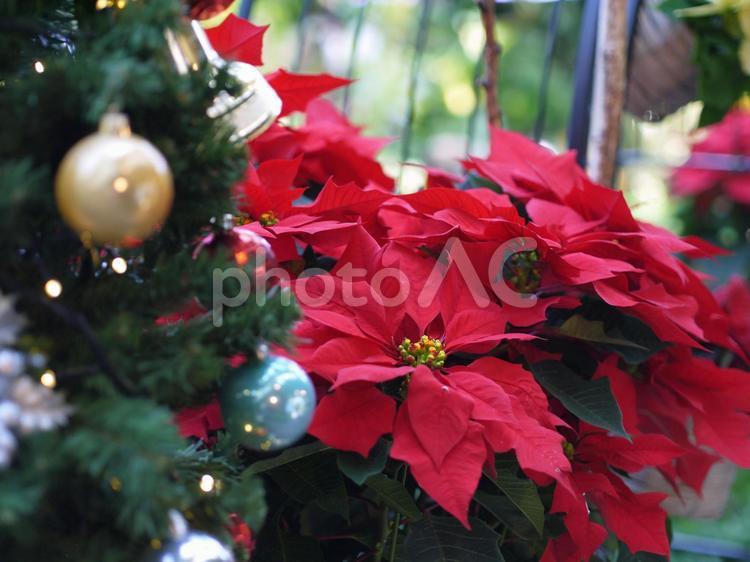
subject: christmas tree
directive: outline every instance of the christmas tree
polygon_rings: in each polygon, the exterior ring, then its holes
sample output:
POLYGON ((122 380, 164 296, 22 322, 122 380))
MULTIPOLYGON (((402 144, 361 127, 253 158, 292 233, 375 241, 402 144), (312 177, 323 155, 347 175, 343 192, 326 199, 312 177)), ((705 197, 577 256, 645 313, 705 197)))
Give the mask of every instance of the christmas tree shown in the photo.
MULTIPOLYGON (((180 38, 191 34, 184 6, 172 0, 115 2, 37 0, 0 3, 0 115, 5 119, 0 138, 0 213, 2 219, 0 285, 1 409, 3 409, 0 490, 0 548, 3 560, 138 560, 167 540, 168 511, 174 508, 189 516, 189 524, 228 539, 232 525, 259 527, 264 517, 263 489, 258 480, 241 474, 243 460, 233 446, 222 442, 210 449, 191 444, 179 435, 173 413, 211 400, 229 357, 254 354, 261 344, 283 344, 296 314, 295 306, 282 306, 280 291, 269 293, 263 305, 250 298, 244 305, 225 309, 220 328, 209 313, 188 323, 179 318, 185 310, 211 304, 215 269, 237 267, 236 245, 213 242, 196 255, 194 242, 206 236, 231 236, 222 224, 226 214, 237 213, 230 188, 244 175, 248 154, 229 120, 207 116, 219 92, 241 88, 229 73, 206 63, 188 73, 179 73, 170 54, 167 34, 180 38), (116 153, 120 163, 129 160, 136 169, 114 178, 113 190, 135 190, 139 183, 159 186, 148 196, 157 199, 148 209, 129 207, 95 191, 98 181, 112 181, 109 156, 116 153), (99 219, 83 236, 65 224, 60 211, 84 213, 93 204, 99 219), (80 139, 94 134, 67 159, 70 177, 60 170, 56 202, 56 174, 64 157, 80 139), (86 176, 88 193, 74 191, 77 171, 86 176), (155 216, 169 208, 171 174, 174 186, 173 204, 166 218, 155 216), (155 169, 144 169, 143 158, 155 159, 155 169), (117 130, 96 133, 99 125, 117 130)), ((226 280, 225 294, 237 294, 237 281, 226 280)))

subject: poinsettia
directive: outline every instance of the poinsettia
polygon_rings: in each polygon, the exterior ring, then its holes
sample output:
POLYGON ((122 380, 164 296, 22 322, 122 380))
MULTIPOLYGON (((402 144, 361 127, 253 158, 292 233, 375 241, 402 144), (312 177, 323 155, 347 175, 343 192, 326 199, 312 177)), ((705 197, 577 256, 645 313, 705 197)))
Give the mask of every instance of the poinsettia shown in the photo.
MULTIPOLYGON (((704 283, 706 276, 690 268, 682 258, 717 256, 720 250, 694 237, 682 237, 635 219, 621 193, 590 181, 571 153, 557 154, 507 130, 491 129, 491 148, 487 158, 470 157, 463 163, 469 179, 428 168, 426 189, 409 195, 396 194, 376 155, 388 140, 368 137, 320 95, 349 82, 329 75, 298 75, 281 69, 267 77, 284 102, 284 113, 304 113, 304 125, 277 123, 250 144, 252 165, 234 193, 246 224, 237 227, 265 238, 286 268, 304 318, 295 329, 295 357, 315 379, 319 402, 309 433, 328 447, 305 443, 303 453, 337 454, 337 466, 352 479, 351 493, 343 503, 369 514, 373 497, 386 513, 394 506, 381 501, 375 482, 360 472, 374 470, 426 515, 428 527, 437 523, 432 514, 439 508, 472 529, 471 542, 489 534, 494 549, 502 541, 479 519, 517 497, 500 483, 510 477, 528 494, 518 512, 533 524, 539 545, 529 556, 551 562, 588 561, 611 533, 631 552, 669 553, 662 494, 637 489, 628 475, 649 467, 658 470, 675 489, 685 483, 699 492, 710 466, 722 457, 750 465, 750 390, 743 370, 719 367, 714 359, 735 357, 734 366, 744 366, 747 334, 740 317, 749 293, 735 281, 714 296, 704 283), (488 503, 485 486, 494 483, 504 492, 488 503), (325 269, 299 273, 303 260, 325 269), (550 523, 560 517, 564 527, 550 523)), ((228 20, 221 51, 259 60, 262 31, 228 20)), ((215 423, 202 410, 181 413, 183 433, 209 437, 215 423)), ((401 547, 394 535, 406 532, 405 544, 421 535, 411 518, 385 530, 379 542, 401 547)), ((736 196, 743 174, 696 175, 689 181, 729 185, 736 196)), ((699 150, 739 153, 724 134, 699 150)), ((278 473, 272 476, 281 491, 296 490, 278 473)), ((310 513, 333 508, 318 501, 310 513)), ((436 526, 429 541, 441 540, 436 526)))
POLYGON ((727 283, 715 291, 716 298, 726 312, 729 320, 731 336, 746 355, 750 353, 750 287, 746 280, 737 275, 733 275, 727 283))
POLYGON ((296 74, 288 72, 282 68, 266 76, 266 78, 282 100, 282 110, 281 117, 297 111, 304 111, 310 102, 323 94, 351 83, 351 80, 326 74, 296 74))
POLYGON ((239 210, 245 218, 245 224, 236 228, 239 233, 245 231, 261 236, 269 242, 277 261, 285 261, 298 259, 296 240, 302 240, 314 246, 324 248, 330 253, 335 253, 335 248, 344 245, 341 241, 342 231, 353 225, 342 222, 327 221, 315 216, 296 212, 292 204, 301 197, 305 190, 294 186, 293 182, 299 170, 301 158, 290 160, 270 160, 262 163, 257 167, 249 166, 244 180, 235 187, 235 196, 239 210))
POLYGON ((489 357, 464 367, 445 368, 454 354, 480 354, 489 351, 503 340, 534 338, 526 334, 507 333, 502 309, 494 303, 472 304, 473 297, 455 268, 450 269, 431 303, 419 302, 429 284, 429 274, 436 264, 434 259, 413 254, 392 243, 381 247, 360 227, 339 261, 333 277, 299 279, 295 290, 307 318, 296 332, 302 344, 298 349, 299 359, 306 368, 330 382, 332 392, 322 399, 309 432, 335 448, 367 454, 383 434, 393 433, 392 456, 408 463, 416 480, 441 506, 468 526, 468 507, 485 464, 493 464, 494 453, 515 449, 522 467, 543 482, 555 478, 563 482, 569 466, 561 447, 562 439, 546 409, 528 409, 529 392, 546 405, 545 397, 529 372, 519 366, 489 357), (326 291, 324 278, 334 284, 334 296, 320 305, 316 298, 326 291), (379 276, 385 266, 404 274, 389 279, 379 276), (362 270, 363 278, 346 278, 348 272, 362 270), (341 423, 356 411, 356 423, 341 423))
POLYGON ((235 60, 258 66, 262 65, 262 53, 263 37, 269 26, 258 26, 233 14, 229 14, 227 18, 218 26, 207 29, 206 33, 214 49, 224 58, 235 60))
POLYGON ((331 178, 339 183, 353 182, 362 187, 372 186, 391 191, 394 185, 393 179, 387 176, 375 156, 390 139, 361 136, 361 127, 355 126, 328 101, 321 99, 316 99, 306 104, 306 123, 300 128, 277 126, 271 128, 250 144, 254 158, 261 162, 269 159, 303 157, 299 173, 294 183, 300 185, 314 184, 321 185, 331 178))
POLYGON ((713 190, 724 194, 732 200, 745 205, 750 204, 750 174, 738 159, 750 157, 750 110, 738 108, 731 111, 718 123, 710 127, 704 132, 705 138, 697 142, 692 146, 690 158, 684 165, 676 169, 671 180, 674 192, 679 195, 696 195, 713 190))
POLYGON ((577 164, 572 153, 557 155, 515 133, 492 129, 492 150, 486 160, 471 158, 465 164, 466 168, 497 182, 502 190, 523 201, 525 211, 542 236, 553 240, 562 249, 560 257, 569 265, 580 270, 563 280, 568 286, 578 285, 615 307, 624 308, 647 323, 662 340, 699 348, 701 340, 737 350, 728 335, 727 320, 714 298, 703 284, 701 276, 683 263, 676 254, 709 256, 719 254, 720 250, 693 238, 681 238, 667 231, 634 219, 622 194, 591 182, 577 164))
POLYGON ((180 434, 184 437, 194 437, 208 443, 211 440, 210 433, 223 428, 224 424, 219 407, 218 400, 214 400, 205 405, 185 408, 179 411, 175 417, 175 422, 178 427, 180 434))

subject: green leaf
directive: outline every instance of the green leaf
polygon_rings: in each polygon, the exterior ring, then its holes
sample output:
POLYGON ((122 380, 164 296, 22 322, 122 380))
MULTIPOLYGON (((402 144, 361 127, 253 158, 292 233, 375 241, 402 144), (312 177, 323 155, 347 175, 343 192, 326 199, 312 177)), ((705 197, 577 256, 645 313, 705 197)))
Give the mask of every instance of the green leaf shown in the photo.
POLYGON ((291 462, 287 462, 267 471, 268 475, 290 496, 302 504, 314 503, 326 511, 339 515, 348 520, 349 516, 348 498, 343 477, 337 466, 335 455, 332 449, 302 456, 291 462))
POLYGON ((630 347, 642 350, 648 351, 646 348, 634 342, 622 338, 612 337, 606 335, 603 321, 586 319, 582 315, 577 314, 567 319, 559 329, 560 333, 566 336, 594 343, 610 344, 619 346, 630 347))
POLYGON ((632 554, 625 543, 619 542, 618 553, 616 562, 667 562, 667 558, 663 556, 651 553, 640 551, 632 554))
POLYGON ((327 451, 332 450, 319 441, 287 449, 277 456, 272 458, 256 462, 249 466, 247 470, 250 474, 260 474, 273 469, 298 460, 327 451))
POLYGON ((323 562, 324 560, 318 541, 313 538, 297 534, 292 534, 281 528, 280 523, 281 511, 279 511, 273 519, 261 532, 258 538, 257 547, 252 556, 253 562, 323 562))
POLYGON ((371 489, 391 508, 397 511, 408 518, 414 521, 422 519, 422 514, 412 497, 404 486, 399 482, 390 478, 380 472, 367 479, 366 485, 371 489))
POLYGON ((474 499, 477 503, 489 512, 493 516, 520 537, 528 541, 533 541, 538 538, 538 532, 530 522, 526 516, 524 516, 507 496, 495 494, 480 490, 475 493, 474 499))
POLYGON ((518 466, 514 459, 503 456, 497 456, 496 461, 497 478, 491 480, 499 490, 503 492, 512 503, 528 519, 540 537, 543 533, 545 512, 535 484, 529 480, 517 476, 518 466))
POLYGON ((397 556, 397 562, 505 562, 498 545, 499 535, 479 519, 470 519, 471 531, 466 530, 454 517, 429 517, 411 526, 411 530, 397 556))
POLYGON ((368 478, 373 475, 381 472, 385 467, 390 448, 390 443, 382 438, 376 444, 371 451, 369 456, 365 458, 356 453, 340 451, 337 455, 337 463, 342 472, 357 485, 363 485, 368 478))
POLYGON ((470 172, 462 182, 457 185, 457 189, 465 190, 479 188, 488 188, 498 192, 502 192, 502 188, 496 183, 488 179, 481 176, 474 172, 470 172))
POLYGON ((253 530, 262 528, 267 512, 264 484, 260 477, 244 472, 238 481, 228 482, 224 494, 224 508, 233 513, 237 513, 253 530))
POLYGON ((612 393, 608 379, 586 380, 580 377, 560 362, 550 360, 537 363, 531 366, 531 370, 539 383, 556 398, 572 413, 585 422, 607 430, 616 435, 631 439, 623 427, 621 411, 612 393))
POLYGON ((600 336, 600 341, 589 340, 601 349, 618 353, 628 364, 639 364, 666 347, 665 343, 659 339, 650 327, 638 318, 624 314, 619 310, 599 300, 589 298, 585 300, 578 313, 586 321, 600 323, 606 339, 602 339, 600 334, 595 333, 596 327, 575 321, 568 327, 590 337, 600 336))

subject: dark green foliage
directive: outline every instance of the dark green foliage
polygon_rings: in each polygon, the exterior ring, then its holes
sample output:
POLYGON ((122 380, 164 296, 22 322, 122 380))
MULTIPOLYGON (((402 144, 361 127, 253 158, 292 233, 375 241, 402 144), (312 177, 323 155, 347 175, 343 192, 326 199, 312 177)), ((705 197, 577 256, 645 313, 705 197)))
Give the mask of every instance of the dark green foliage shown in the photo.
POLYGON ((468 531, 453 517, 428 517, 412 526, 409 534, 404 542, 402 552, 395 559, 400 562, 503 562, 503 557, 499 550, 498 543, 500 536, 482 521, 477 519, 470 519, 472 530, 468 531))
POLYGON ((212 228, 212 220, 234 211, 230 190, 248 165, 245 145, 230 142, 231 127, 205 115, 218 90, 233 88, 227 77, 204 68, 183 77, 173 69, 164 38, 164 29, 182 26, 183 7, 178 0, 131 1, 124 10, 94 11, 95 0, 0 0, 0 223, 0 292, 19 295, 19 306, 30 322, 22 340, 24 349, 43 351, 75 413, 65 429, 24 437, 12 466, 0 473, 0 551, 4 560, 133 561, 143 559, 151 539, 166 539, 167 511, 173 507, 191 515, 191 525, 227 538, 228 513, 236 513, 259 531, 265 515, 262 483, 230 449, 191 445, 178 435, 172 417, 178 408, 207 402, 216 389, 228 356, 252 352, 261 341, 283 344, 297 313, 277 287, 261 305, 251 297, 244 306, 225 309, 222 327, 215 327, 210 314, 166 325, 154 324, 159 316, 180 311, 194 299, 211 308, 214 270, 235 266, 230 253, 218 247, 193 257, 194 244, 212 228), (100 116, 111 107, 128 114, 133 132, 153 142, 167 158, 175 179, 174 207, 162 230, 140 247, 119 251, 130 263, 127 274, 117 275, 105 266, 115 255, 107 249, 98 264, 60 217, 54 201, 54 174, 63 156, 75 142, 95 130, 100 116), (59 279, 64 289, 60 299, 48 300, 41 289, 49 278, 59 279), (211 474, 222 486, 204 495, 197 486, 202 474, 211 474), (34 72, 33 62, 44 61, 44 73, 34 72))
POLYGON ((540 385, 563 404, 568 410, 580 419, 598 427, 606 429, 615 435, 630 439, 622 424, 622 414, 610 388, 609 379, 605 378, 594 380, 588 380, 581 377, 560 362, 548 360, 531 365, 531 369, 540 385))
MULTIPOLYGON (((736 13, 727 9, 726 14, 722 14, 705 17, 686 17, 681 19, 693 30, 695 40, 694 61, 698 69, 699 98, 704 105, 701 115, 700 124, 707 125, 717 122, 734 106, 744 93, 750 91, 750 78, 742 69, 738 54, 742 35, 736 13)), ((666 0, 660 4, 665 13, 671 14, 676 10, 705 5, 704 0, 666 0)))
POLYGON ((658 338, 650 327, 638 318, 625 314, 620 310, 597 299, 585 298, 581 307, 571 313, 567 311, 561 311, 557 317, 549 318, 552 324, 559 326, 556 334, 586 342, 599 350, 617 353, 627 363, 633 365, 641 363, 668 345, 658 338))
POLYGON ((338 467, 343 473, 357 485, 361 485, 365 483, 370 476, 380 473, 385 467, 388 457, 390 449, 390 443, 384 439, 380 439, 373 448, 367 459, 356 453, 342 451, 338 453, 337 458, 338 467))
POLYGON ((509 455, 498 455, 495 460, 497 477, 491 480, 507 498, 527 519, 532 525, 537 534, 541 536, 543 532, 545 511, 536 485, 525 477, 519 477, 519 467, 515 459, 509 455))

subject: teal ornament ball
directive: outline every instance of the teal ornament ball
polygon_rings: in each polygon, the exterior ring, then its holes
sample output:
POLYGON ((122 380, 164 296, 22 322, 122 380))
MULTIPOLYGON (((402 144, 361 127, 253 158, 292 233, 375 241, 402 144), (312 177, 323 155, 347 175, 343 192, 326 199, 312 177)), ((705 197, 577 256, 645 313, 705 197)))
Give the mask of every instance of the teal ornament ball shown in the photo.
POLYGON ((253 360, 227 373, 221 385, 219 397, 225 428, 234 441, 249 448, 260 451, 271 451, 286 447, 294 443, 305 434, 313 416, 316 400, 314 387, 305 371, 295 362, 287 358, 271 355, 264 359, 253 360))

